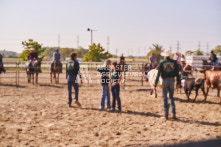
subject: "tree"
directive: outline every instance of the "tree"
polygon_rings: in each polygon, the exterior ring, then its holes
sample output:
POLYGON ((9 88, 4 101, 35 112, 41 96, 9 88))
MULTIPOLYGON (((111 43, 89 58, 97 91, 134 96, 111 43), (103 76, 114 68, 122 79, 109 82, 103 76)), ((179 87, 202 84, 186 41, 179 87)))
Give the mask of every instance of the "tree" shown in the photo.
POLYGON ((89 45, 88 54, 83 57, 83 61, 87 61, 98 62, 103 61, 101 60, 106 59, 111 57, 113 56, 109 53, 107 52, 103 52, 106 50, 102 47, 101 46, 99 42, 96 46, 95 42, 94 44, 90 46, 89 45))
POLYGON ((217 45, 215 48, 214 50, 213 48, 214 53, 220 56, 221 54, 221 45, 217 45))
POLYGON ((194 53, 194 55, 199 56, 199 55, 203 55, 203 52, 199 50, 196 50, 194 53))
POLYGON ((40 44, 32 39, 27 40, 29 41, 22 41, 22 44, 24 48, 24 51, 20 54, 20 58, 24 61, 27 61, 28 59, 27 57, 29 53, 29 49, 32 48, 34 48, 39 57, 40 60, 43 60, 44 56, 45 55, 42 55, 45 50, 45 48, 42 48, 42 44, 40 44))
POLYGON ((149 48, 151 49, 148 53, 146 58, 149 60, 149 56, 151 56, 151 54, 154 54, 156 58, 156 60, 159 64, 160 60, 161 60, 164 58, 160 55, 163 49, 162 50, 163 47, 158 44, 153 44, 153 48, 149 48))
POLYGON ((194 54, 194 51, 189 50, 185 52, 186 57, 187 56, 190 56, 194 54))

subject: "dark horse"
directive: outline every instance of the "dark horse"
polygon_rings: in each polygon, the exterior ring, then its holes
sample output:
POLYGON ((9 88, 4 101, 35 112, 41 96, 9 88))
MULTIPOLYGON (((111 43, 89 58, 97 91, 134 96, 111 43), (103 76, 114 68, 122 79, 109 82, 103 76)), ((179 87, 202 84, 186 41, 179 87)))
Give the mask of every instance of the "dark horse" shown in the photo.
POLYGON ((212 70, 221 70, 221 65, 219 62, 217 65, 213 66, 211 62, 209 62, 206 60, 202 60, 203 62, 203 69, 207 70, 211 69, 212 70))
POLYGON ((4 68, 2 63, 0 61, 0 75, 3 71, 5 73, 6 72, 5 68, 4 68))
POLYGON ((61 72, 61 65, 59 61, 55 60, 53 64, 53 67, 51 71, 52 71, 50 74, 50 79, 52 84, 53 77, 54 79, 56 84, 60 83, 59 82, 59 75, 61 72), (56 75, 57 73, 57 77, 56 75), (52 76, 53 75, 55 76, 52 76))
POLYGON ((29 68, 28 66, 26 70, 27 74, 28 83, 31 83, 31 79, 33 84, 34 84, 34 75, 36 74, 35 82, 37 85, 38 81, 38 74, 41 73, 41 60, 33 60, 29 68))

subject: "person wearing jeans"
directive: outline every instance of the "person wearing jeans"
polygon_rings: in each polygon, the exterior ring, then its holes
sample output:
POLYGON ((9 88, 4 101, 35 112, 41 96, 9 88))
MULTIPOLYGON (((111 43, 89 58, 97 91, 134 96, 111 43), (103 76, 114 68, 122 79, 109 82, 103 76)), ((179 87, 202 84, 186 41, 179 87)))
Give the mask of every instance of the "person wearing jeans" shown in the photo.
POLYGON ((74 87, 75 93, 75 104, 77 104, 78 106, 82 106, 81 105, 78 100, 78 95, 79 89, 77 75, 79 75, 80 80, 81 84, 83 83, 81 77, 80 72, 80 68, 79 64, 77 60, 77 54, 73 52, 72 52, 70 56, 70 59, 67 64, 67 70, 66 68, 67 77, 68 93, 68 101, 69 107, 71 107, 72 101, 72 86, 74 87))
POLYGON ((176 77, 177 83, 177 87, 181 86, 180 85, 179 69, 178 68, 177 61, 170 59, 170 57, 171 53, 167 50, 166 50, 161 53, 162 54, 160 55, 165 57, 165 59, 159 63, 158 73, 156 78, 155 83, 153 90, 156 91, 156 87, 159 80, 160 75, 161 76, 163 80, 162 86, 163 98, 164 115, 164 119, 168 120, 168 99, 167 95, 169 94, 169 98, 171 105, 173 117, 171 118, 176 119, 176 115, 174 99, 173 100, 174 88, 174 82, 175 82, 174 78, 176 77))
POLYGON ((100 104, 100 108, 102 111, 105 107, 105 99, 107 102, 107 109, 108 109, 112 108, 110 106, 110 99, 109 84, 108 86, 109 82, 109 77, 110 69, 109 69, 111 62, 110 60, 105 60, 104 66, 100 68, 97 69, 97 72, 98 70, 101 74, 102 72, 101 81, 102 87, 102 91, 100 104))
POLYGON ((121 100, 119 94, 120 96, 120 84, 119 84, 121 79, 121 75, 119 71, 119 66, 116 61, 115 63, 114 61, 112 68, 113 68, 110 76, 111 78, 110 82, 112 94, 113 99, 112 104, 112 111, 115 111, 116 100, 118 104, 118 111, 121 112, 121 100))
POLYGON ((172 110, 172 114, 175 115, 176 113, 175 109, 175 105, 173 97, 174 93, 174 80, 172 79, 173 80, 169 79, 170 80, 164 79, 162 84, 163 94, 163 98, 164 114, 165 118, 168 118, 168 110, 169 112, 168 108, 169 110, 168 105, 168 92, 169 94, 169 99, 172 110))

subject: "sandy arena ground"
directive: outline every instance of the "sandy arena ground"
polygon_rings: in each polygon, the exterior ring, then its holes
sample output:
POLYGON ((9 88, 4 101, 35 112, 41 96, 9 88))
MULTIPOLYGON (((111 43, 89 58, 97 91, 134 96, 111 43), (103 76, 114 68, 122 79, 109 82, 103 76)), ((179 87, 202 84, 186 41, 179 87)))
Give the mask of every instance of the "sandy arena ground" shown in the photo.
MULTIPOLYGON (((20 80, 20 88, 6 83, 13 82, 13 79, 0 79, 5 84, 0 86, 0 146, 91 146, 116 146, 165 145, 179 143, 183 143, 191 141, 198 141, 221 138, 221 107, 219 100, 216 96, 216 90, 210 90, 209 96, 206 103, 202 103, 203 97, 201 90, 195 103, 187 101, 184 93, 179 93, 175 92, 175 101, 178 120, 174 121, 165 121, 160 117, 163 115, 162 96, 160 88, 158 88, 158 98, 154 98, 148 94, 147 88, 150 88, 146 82, 141 87, 140 78, 131 78, 127 81, 126 85, 127 90, 123 90, 121 85, 121 91, 120 95, 122 103, 122 113, 116 113, 104 111, 99 111, 99 105, 101 93, 101 85, 95 82, 81 85, 79 95, 79 100, 83 108, 74 107, 70 109, 67 104, 67 88, 63 74, 60 84, 49 84, 49 75, 41 75, 37 86, 25 83, 26 79, 20 80)), ((195 95, 193 91, 191 98, 195 95)), ((25 77, 25 74, 19 76, 25 77)))

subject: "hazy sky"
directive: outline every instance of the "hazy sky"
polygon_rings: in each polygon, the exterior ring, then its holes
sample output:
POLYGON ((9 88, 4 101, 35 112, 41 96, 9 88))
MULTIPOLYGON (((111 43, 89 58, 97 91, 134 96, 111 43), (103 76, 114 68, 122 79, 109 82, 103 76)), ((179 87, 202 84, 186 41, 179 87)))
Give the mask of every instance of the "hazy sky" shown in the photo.
POLYGON ((21 43, 24 40, 31 38, 46 46, 58 46, 58 34, 60 34, 61 47, 77 47, 77 35, 79 35, 80 46, 87 48, 90 43, 90 34, 87 30, 88 27, 97 30, 93 35, 95 43, 100 43, 105 48, 107 48, 107 35, 110 39, 109 51, 115 54, 117 48, 119 56, 121 53, 128 54, 138 55, 140 49, 140 55, 146 54, 152 44, 157 43, 161 44, 166 50, 172 45, 172 51, 176 51, 177 43, 179 39, 181 51, 192 50, 198 49, 199 40, 201 43, 201 50, 206 51, 208 41, 210 49, 221 43, 221 0, 0 0, 0 50, 5 49, 20 52, 23 50, 21 43))

